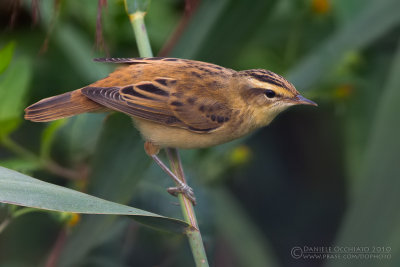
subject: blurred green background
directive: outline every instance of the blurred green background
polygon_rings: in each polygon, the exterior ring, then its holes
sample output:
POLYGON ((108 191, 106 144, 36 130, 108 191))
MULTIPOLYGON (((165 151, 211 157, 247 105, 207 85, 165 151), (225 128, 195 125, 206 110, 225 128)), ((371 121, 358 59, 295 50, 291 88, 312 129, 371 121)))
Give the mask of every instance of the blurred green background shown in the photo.
MULTIPOLYGON (((207 61, 238 70, 256 68, 265 68, 284 75, 306 96, 319 104, 318 108, 294 107, 282 114, 269 126, 244 139, 209 149, 181 151, 185 171, 198 199, 196 211, 211 266, 400 266, 400 120, 400 0, 280 0, 212 0, 190 1, 176 0, 152 0, 148 8, 146 23, 154 54, 158 54, 207 61), (296 257, 292 253, 294 248, 320 247, 333 249, 363 247, 374 253, 370 258, 336 259, 296 257)), ((142 141, 127 115, 86 114, 53 123, 31 123, 23 120, 23 108, 43 98, 79 88, 107 75, 115 66, 92 62, 95 57, 137 57, 138 53, 130 23, 121 0, 110 0, 101 9, 101 25, 97 25, 99 1, 58 0, 26 1, 1 0, 0 9, 0 165, 25 173, 45 181, 79 190, 102 198, 172 217, 181 218, 177 200, 166 193, 165 188, 171 185, 171 180, 144 154, 142 141)), ((55 213, 29 212, 9 222, 0 232, 0 266, 194 266, 186 236, 150 229, 126 217, 90 215, 78 216, 55 213)), ((0 204, 0 222, 5 220, 16 207, 0 204)))

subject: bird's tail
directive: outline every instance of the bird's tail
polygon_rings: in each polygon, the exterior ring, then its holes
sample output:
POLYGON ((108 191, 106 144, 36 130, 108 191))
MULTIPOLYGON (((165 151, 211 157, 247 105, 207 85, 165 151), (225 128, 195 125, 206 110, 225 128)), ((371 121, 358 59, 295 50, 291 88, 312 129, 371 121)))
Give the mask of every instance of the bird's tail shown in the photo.
POLYGON ((79 114, 88 112, 92 112, 104 110, 103 106, 89 99, 81 93, 81 89, 79 89, 74 91, 51 97, 43 99, 36 103, 30 106, 25 109, 25 119, 37 122, 44 122, 51 121, 72 116, 79 114))

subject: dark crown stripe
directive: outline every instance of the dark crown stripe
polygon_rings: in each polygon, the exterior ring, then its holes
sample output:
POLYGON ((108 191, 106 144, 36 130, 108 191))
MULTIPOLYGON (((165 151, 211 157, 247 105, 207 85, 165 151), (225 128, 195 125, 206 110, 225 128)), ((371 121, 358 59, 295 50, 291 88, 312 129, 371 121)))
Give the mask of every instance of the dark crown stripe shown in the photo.
POLYGON ((250 75, 257 80, 264 82, 266 82, 279 86, 286 88, 289 88, 283 82, 273 77, 266 74, 262 74, 252 73, 250 75))

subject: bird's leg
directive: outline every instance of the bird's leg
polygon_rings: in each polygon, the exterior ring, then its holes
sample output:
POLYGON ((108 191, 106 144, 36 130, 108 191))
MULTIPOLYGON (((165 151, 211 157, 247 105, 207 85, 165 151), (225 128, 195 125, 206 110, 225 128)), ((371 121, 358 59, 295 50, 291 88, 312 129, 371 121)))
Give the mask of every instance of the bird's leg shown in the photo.
POLYGON ((196 200, 192 188, 178 178, 156 155, 151 155, 151 156, 156 163, 176 182, 178 186, 174 187, 169 187, 167 190, 168 193, 175 196, 180 193, 184 194, 194 205, 196 204, 196 200))
POLYGON ((148 155, 160 166, 162 170, 168 174, 175 182, 178 185, 175 187, 171 187, 166 190, 171 194, 175 196, 180 193, 184 194, 195 206, 196 202, 196 201, 192 188, 188 186, 185 182, 178 178, 160 159, 157 155, 159 151, 159 147, 155 145, 150 142, 145 142, 144 147, 145 150, 148 155))

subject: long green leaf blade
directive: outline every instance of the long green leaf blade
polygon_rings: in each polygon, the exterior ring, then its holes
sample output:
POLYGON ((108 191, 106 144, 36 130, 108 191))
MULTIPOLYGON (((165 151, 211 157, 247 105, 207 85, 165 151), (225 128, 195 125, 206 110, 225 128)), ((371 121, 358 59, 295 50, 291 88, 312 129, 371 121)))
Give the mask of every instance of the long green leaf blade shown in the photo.
POLYGON ((66 212, 90 214, 129 215, 135 217, 147 217, 145 218, 137 218, 142 222, 151 226, 166 230, 182 232, 187 225, 185 222, 175 219, 166 217, 142 210, 120 204, 105 200, 92 196, 67 188, 45 182, 28 176, 6 168, 0 167, 0 202, 35 208, 62 212, 66 212))

